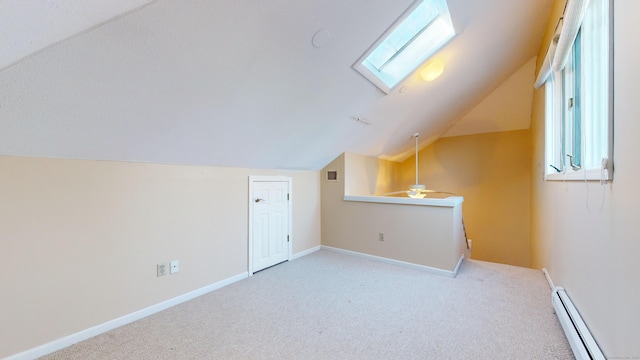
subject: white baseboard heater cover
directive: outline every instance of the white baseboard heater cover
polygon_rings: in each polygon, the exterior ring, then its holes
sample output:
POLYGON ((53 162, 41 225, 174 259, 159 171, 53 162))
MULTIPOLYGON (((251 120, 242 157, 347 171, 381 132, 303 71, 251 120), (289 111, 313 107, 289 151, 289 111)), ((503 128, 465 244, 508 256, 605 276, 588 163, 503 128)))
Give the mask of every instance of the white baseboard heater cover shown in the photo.
POLYGON ((564 331, 568 341, 577 360, 607 360, 600 349, 588 328, 563 287, 554 287, 552 294, 552 301, 553 307, 564 331))

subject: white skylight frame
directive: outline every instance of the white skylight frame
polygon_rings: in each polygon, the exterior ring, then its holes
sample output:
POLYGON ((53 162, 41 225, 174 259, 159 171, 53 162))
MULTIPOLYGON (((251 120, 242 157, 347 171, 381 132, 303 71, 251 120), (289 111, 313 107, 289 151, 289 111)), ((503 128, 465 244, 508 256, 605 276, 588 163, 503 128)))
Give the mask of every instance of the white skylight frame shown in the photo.
POLYGON ((455 37, 456 33, 451 19, 446 0, 417 0, 401 16, 358 60, 352 67, 384 92, 388 94, 399 84, 439 50, 455 37), (406 30, 413 30, 413 34, 406 35, 406 30), (416 21, 423 21, 422 25, 416 26, 416 21), (380 56, 380 52, 387 51, 387 55, 380 56), (395 38, 396 44, 388 43, 395 38), (394 54, 389 57, 388 53, 394 54))

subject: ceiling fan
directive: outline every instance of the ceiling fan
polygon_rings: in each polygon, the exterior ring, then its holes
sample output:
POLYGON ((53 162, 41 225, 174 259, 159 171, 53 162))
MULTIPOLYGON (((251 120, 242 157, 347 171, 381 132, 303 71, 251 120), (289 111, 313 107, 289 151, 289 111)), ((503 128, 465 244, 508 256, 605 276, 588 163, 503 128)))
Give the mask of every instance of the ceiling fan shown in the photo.
POLYGON ((455 193, 451 192, 435 190, 427 189, 425 185, 419 184, 419 180, 418 178, 419 174, 418 161, 418 144, 419 132, 415 132, 413 136, 415 139, 415 172, 416 180, 415 184, 409 186, 409 190, 399 191, 387 193, 382 196, 385 196, 402 194, 406 193, 409 197, 414 198, 423 198, 429 193, 441 193, 455 195, 455 193))

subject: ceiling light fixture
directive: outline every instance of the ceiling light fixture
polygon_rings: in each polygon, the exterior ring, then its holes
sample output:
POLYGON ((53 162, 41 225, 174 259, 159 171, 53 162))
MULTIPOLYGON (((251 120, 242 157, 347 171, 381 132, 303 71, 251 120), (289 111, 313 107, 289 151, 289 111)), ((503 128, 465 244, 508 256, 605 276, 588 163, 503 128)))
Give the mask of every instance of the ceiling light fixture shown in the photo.
POLYGON ((426 192, 422 192, 426 189, 425 185, 419 184, 419 172, 418 163, 419 165, 418 158, 418 144, 419 132, 417 132, 413 135, 415 139, 415 174, 416 180, 415 184, 409 187, 408 196, 412 198, 423 198, 426 196, 426 192))
POLYGON ((435 58, 427 64, 424 68, 420 73, 423 80, 428 81, 432 81, 436 79, 443 73, 444 69, 444 61, 440 58, 435 58))
POLYGON ((383 195, 384 196, 388 196, 406 193, 409 197, 414 198, 423 198, 429 193, 440 193, 454 195, 456 194, 452 192, 426 189, 425 185, 419 183, 419 167, 418 155, 419 151, 418 144, 419 132, 415 132, 413 136, 415 139, 415 184, 409 186, 409 190, 391 192, 383 195))

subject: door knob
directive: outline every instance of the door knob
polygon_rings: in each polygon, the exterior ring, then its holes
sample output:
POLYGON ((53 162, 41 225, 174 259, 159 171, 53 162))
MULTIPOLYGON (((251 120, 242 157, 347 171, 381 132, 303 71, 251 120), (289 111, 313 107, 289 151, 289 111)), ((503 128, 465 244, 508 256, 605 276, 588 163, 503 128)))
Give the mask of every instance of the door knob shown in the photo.
POLYGON ((256 198, 254 201, 256 202, 254 203, 257 203, 265 201, 265 200, 260 198, 256 198))

